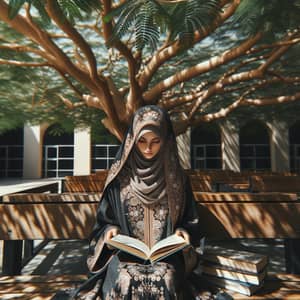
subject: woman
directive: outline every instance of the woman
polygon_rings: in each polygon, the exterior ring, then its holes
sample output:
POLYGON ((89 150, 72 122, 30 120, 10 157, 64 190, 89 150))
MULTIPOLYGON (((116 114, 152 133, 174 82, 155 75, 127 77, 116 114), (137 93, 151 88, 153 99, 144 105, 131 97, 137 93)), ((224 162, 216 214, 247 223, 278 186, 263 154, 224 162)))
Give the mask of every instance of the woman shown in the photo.
POLYGON ((144 106, 135 113, 132 124, 129 129, 108 175, 102 197, 98 208, 96 225, 91 235, 90 252, 88 259, 88 265, 91 277, 77 292, 73 299, 191 299, 190 295, 184 295, 183 288, 188 271, 195 263, 192 247, 181 251, 153 264, 146 264, 140 260, 106 245, 107 240, 119 233, 138 238, 151 247, 158 241, 174 233, 190 241, 192 245, 196 246, 200 239, 200 233, 197 212, 190 188, 179 162, 177 151, 176 142, 171 123, 166 112, 156 106, 144 106))

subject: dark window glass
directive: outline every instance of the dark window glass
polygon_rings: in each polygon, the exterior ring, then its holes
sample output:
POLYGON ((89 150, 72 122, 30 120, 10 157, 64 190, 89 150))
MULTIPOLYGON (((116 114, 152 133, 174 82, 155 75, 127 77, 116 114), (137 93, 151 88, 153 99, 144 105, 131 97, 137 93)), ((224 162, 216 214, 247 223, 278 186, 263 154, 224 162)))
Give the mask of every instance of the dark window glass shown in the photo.
POLYGON ((73 157, 74 155, 74 148, 72 147, 60 147, 59 150, 59 156, 62 157, 73 157))
POLYGON ((202 147, 197 147, 196 150, 196 157, 204 157, 204 148, 202 147))
POLYGON ((269 148, 268 146, 261 146, 257 145, 256 148, 256 156, 259 157, 268 157, 270 155, 269 148))
POLYGON ((8 148, 9 158, 22 158, 23 156, 23 147, 13 147, 11 146, 8 148))
POLYGON ((254 156, 255 152, 254 151, 254 147, 250 146, 242 145, 240 148, 240 155, 241 157, 254 156))
POLYGON ((255 168, 255 164, 254 160, 250 159, 241 159, 241 169, 250 169, 254 170, 255 168))
POLYGON ((49 170, 53 169, 52 170, 57 168, 57 161, 53 160, 54 161, 48 160, 47 163, 47 169, 49 170))
POLYGON ((6 148, 1 148, 0 146, 0 158, 6 158, 6 157, 7 153, 6 155, 7 151, 6 148))
POLYGON ((206 168, 209 169, 220 169, 221 167, 221 162, 220 160, 212 159, 207 159, 206 162, 206 168))
POLYGON ((57 156, 57 148, 48 148, 47 151, 47 157, 50 158, 56 158, 57 156))
POLYGON ((68 171, 62 170, 64 171, 58 171, 58 177, 72 176, 73 174, 73 172, 72 171, 68 171))
POLYGON ((107 155, 107 151, 106 147, 98 146, 100 147, 93 147, 93 157, 106 157, 107 155))
POLYGON ((220 156, 220 151, 218 146, 207 146, 206 149, 206 156, 209 157, 220 157, 221 155, 220 156))
POLYGON ((22 169, 22 160, 9 160, 8 163, 8 169, 14 169, 14 170, 18 169, 22 169))
POLYGON ((56 172, 54 171, 48 171, 46 175, 45 173, 45 177, 56 177, 56 172))
POLYGON ((73 160, 59 160, 58 167, 60 169, 71 169, 72 171, 73 167, 73 160))
POLYGON ((263 169, 267 170, 270 169, 270 161, 266 159, 257 159, 256 162, 256 169, 263 169))
POLYGON ((113 159, 116 155, 118 150, 118 147, 110 147, 109 150, 109 157, 113 157, 113 159))

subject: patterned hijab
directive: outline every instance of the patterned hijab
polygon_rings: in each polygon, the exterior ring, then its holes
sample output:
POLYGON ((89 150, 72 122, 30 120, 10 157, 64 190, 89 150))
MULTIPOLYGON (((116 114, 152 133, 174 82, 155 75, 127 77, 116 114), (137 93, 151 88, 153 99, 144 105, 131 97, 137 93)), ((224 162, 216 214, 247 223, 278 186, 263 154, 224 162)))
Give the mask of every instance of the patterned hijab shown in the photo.
POLYGON ((135 114, 131 125, 121 146, 114 162, 110 170, 106 181, 105 188, 115 179, 124 167, 129 168, 130 172, 130 183, 134 193, 144 205, 152 205, 167 197, 173 226, 176 224, 185 204, 185 176, 179 162, 176 141, 171 122, 166 112, 157 106, 150 105, 140 108, 135 114), (145 159, 137 148, 136 144, 139 138, 144 134, 151 131, 160 137, 161 141, 161 147, 158 153, 152 159, 145 159))

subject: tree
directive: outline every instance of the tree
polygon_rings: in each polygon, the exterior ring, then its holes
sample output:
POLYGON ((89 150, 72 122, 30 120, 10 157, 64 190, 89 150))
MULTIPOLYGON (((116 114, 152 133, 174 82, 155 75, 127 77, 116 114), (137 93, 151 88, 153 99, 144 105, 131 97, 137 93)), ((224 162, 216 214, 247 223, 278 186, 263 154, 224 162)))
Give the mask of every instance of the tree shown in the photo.
MULTIPOLYGON (((0 37, 0 46, 1 52, 0 65, 5 65, 43 69, 49 72, 56 72, 64 82, 65 90, 58 89, 59 84, 53 86, 48 96, 43 95, 43 100, 55 101, 55 105, 63 105, 71 111, 76 111, 91 107, 101 112, 102 122, 107 129, 119 139, 121 139, 132 115, 138 107, 147 104, 159 104, 167 109, 174 123, 176 132, 184 132, 188 126, 195 126, 201 123, 227 117, 230 113, 244 108, 291 103, 300 99, 299 82, 300 84, 299 51, 300 33, 299 29, 300 1, 268 0, 132 0, 125 1, 95 0, 28 0, 10 1, 0 0, 0 18, 2 29, 0 37)), ((52 82, 49 76, 46 82, 52 82)))

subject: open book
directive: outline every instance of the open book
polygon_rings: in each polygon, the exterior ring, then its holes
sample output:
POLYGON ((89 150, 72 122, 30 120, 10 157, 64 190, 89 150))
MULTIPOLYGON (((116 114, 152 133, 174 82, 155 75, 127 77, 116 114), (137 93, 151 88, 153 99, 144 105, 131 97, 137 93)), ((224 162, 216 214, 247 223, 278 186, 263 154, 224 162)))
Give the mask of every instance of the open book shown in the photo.
POLYGON ((178 235, 174 234, 156 243, 151 249, 143 242, 135 238, 120 234, 119 234, 107 241, 107 244, 140 258, 144 260, 148 260, 152 263, 156 261, 160 260, 188 246, 189 244, 185 239, 178 235))

